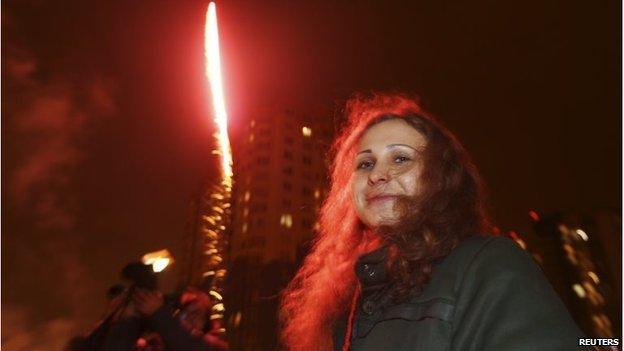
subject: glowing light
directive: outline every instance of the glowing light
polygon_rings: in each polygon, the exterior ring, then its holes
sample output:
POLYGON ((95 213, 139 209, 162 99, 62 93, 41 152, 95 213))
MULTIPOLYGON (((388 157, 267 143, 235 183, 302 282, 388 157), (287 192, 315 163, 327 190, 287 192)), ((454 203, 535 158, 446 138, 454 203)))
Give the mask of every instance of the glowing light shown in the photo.
POLYGON ((157 273, 162 271, 169 265, 174 262, 172 254, 166 249, 148 253, 142 256, 141 260, 143 264, 152 266, 153 271, 157 273))
POLYGON ((245 222, 244 224, 243 222, 242 228, 242 232, 245 233, 246 233, 248 228, 248 224, 245 222))
POLYGON ((303 126, 305 127, 302 128, 302 132, 303 136, 308 137, 309 137, 312 135, 312 131, 311 128, 303 126))
POLYGON ((587 234, 581 229, 577 229, 576 232, 584 241, 588 241, 588 239, 589 239, 587 234))
POLYGON ((243 211, 243 216, 246 217, 248 216, 249 212, 249 208, 245 207, 243 211))
POLYGON ((217 312, 221 312, 225 311, 225 307, 224 307, 223 303, 219 303, 214 305, 213 305, 212 309, 217 312))
POLYGON ((215 314, 211 315, 210 319, 212 320, 217 319, 221 319, 223 318, 223 314, 215 314))
POLYGON ((215 222, 214 218, 213 218, 209 216, 203 215, 202 218, 206 221, 212 224, 213 225, 215 225, 216 222, 215 222))
POLYGON ((244 201, 247 202, 251 199, 250 198, 251 195, 249 191, 246 191, 244 195, 244 201))
POLYGON ((540 218, 537 212, 533 210, 530 210, 529 213, 529 217, 534 221, 539 221, 540 219, 540 218))
POLYGON ((314 193, 315 200, 316 198, 317 200, 320 196, 320 190, 318 189, 316 189, 314 193))
POLYGON ((594 287, 589 281, 585 281, 584 283, 583 281, 583 286, 591 303, 596 306, 603 305, 605 301, 603 297, 594 287))
POLYGON ((593 280, 595 284, 599 284, 600 282, 599 278, 596 273, 590 271, 587 273, 589 277, 593 280))
POLYGON ((249 142, 253 142, 254 140, 254 135, 252 132, 249 136, 248 140, 249 142))
POLYGON ((580 298, 584 298, 586 297, 586 293, 584 288, 579 284, 574 284, 573 287, 573 289, 578 296, 580 298))
POLYGON ((162 271, 169 265, 170 261, 168 258, 163 258, 157 260, 152 263, 153 271, 156 272, 160 272, 162 271))
POLYGON ((238 327, 241 321, 242 317, 242 315, 240 311, 235 314, 234 323, 235 327, 238 327))
POLYGON ((280 219, 280 223, 281 225, 286 227, 287 228, 291 228, 292 226, 292 216, 289 214, 282 214, 280 219))
POLYGON ((208 293, 213 296, 218 300, 220 301, 223 300, 222 294, 221 296, 218 292, 217 292, 213 290, 212 290, 208 293))
POLYGON ((215 272, 213 271, 209 271, 205 272, 202 274, 204 278, 205 277, 215 275, 215 272))
POLYGON ((218 136, 217 138, 221 154, 222 168, 224 179, 231 186, 232 172, 232 158, 227 130, 227 115, 223 90, 219 43, 219 38, 217 21, 216 6, 214 2, 210 2, 208 8, 206 15, 205 38, 205 46, 206 74, 209 81, 213 104, 215 121, 218 127, 218 136))

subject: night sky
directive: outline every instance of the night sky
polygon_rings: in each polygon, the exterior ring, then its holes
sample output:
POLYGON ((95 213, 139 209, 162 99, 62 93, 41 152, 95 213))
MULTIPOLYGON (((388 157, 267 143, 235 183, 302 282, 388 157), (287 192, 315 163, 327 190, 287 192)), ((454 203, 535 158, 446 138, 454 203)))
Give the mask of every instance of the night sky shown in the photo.
MULTIPOLYGON (((207 1, 64 1, 16 0, 3 2, 2 19, 2 346, 10 350, 45 350, 58 348, 72 334, 86 331, 104 310, 104 289, 116 282, 119 269, 145 252, 167 247, 178 253, 189 201, 203 179, 216 176, 207 85, 203 69, 203 27, 207 1)), ((318 118, 339 119, 341 103, 354 91, 397 90, 418 94, 424 107, 439 117, 470 150, 487 183, 494 217, 501 228, 529 231, 527 212, 532 208, 543 214, 561 210, 588 211, 621 207, 621 10, 618 1, 468 1, 450 4, 440 1, 318 1, 230 1, 217 2, 231 136, 236 140, 241 124, 257 110, 293 108, 303 112, 320 111, 318 118)))

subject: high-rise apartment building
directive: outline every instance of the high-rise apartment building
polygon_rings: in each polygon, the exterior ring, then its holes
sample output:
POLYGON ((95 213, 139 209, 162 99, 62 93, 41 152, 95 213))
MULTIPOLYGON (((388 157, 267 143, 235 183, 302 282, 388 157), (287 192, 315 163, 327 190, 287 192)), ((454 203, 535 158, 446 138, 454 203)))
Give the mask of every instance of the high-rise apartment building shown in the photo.
POLYGON ((619 263, 621 259, 621 219, 617 213, 610 211, 587 214, 558 213, 544 218, 535 217, 535 231, 537 235, 530 250, 542 268, 545 274, 570 311, 575 320, 588 336, 601 338, 616 337, 621 325, 621 317, 618 312, 621 307, 621 269, 619 263))
POLYGON ((292 277, 312 236, 319 208, 328 190, 327 153, 333 131, 332 120, 316 118, 289 110, 271 113, 248 120, 241 140, 234 144, 234 183, 230 247, 229 255, 231 266, 226 301, 228 308, 228 330, 231 349, 236 350, 264 350, 275 349, 277 345, 277 318, 278 294, 292 277))

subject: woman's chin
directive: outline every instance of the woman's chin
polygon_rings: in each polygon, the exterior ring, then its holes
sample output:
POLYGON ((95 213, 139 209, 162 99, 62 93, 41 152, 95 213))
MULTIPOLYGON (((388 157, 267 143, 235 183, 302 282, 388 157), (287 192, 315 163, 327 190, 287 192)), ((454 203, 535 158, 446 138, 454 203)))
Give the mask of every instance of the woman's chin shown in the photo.
POLYGON ((391 226, 396 224, 400 221, 399 220, 396 216, 388 216, 384 217, 380 217, 373 219, 369 222, 369 227, 376 228, 376 227, 387 226, 391 226))

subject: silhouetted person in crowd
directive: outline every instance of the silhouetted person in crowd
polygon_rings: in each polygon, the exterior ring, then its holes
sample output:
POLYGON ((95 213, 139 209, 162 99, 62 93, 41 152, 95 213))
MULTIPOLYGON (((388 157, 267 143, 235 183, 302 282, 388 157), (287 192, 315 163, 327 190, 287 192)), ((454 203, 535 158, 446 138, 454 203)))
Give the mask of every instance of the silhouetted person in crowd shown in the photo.
POLYGON ((118 309, 111 319, 111 324, 100 347, 100 351, 160 350, 167 351, 203 351, 212 350, 225 351, 229 349, 218 322, 213 323, 210 318, 212 303, 209 296, 201 291, 190 287, 180 296, 178 309, 166 303, 163 295, 160 291, 138 288, 134 287, 129 297, 127 292, 119 295, 113 302, 111 309, 118 309), (122 303, 127 305, 119 308, 122 303))

